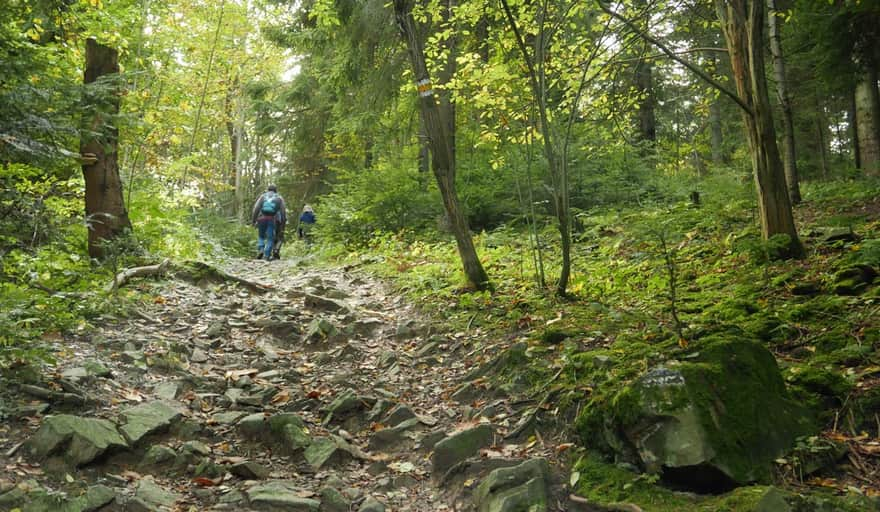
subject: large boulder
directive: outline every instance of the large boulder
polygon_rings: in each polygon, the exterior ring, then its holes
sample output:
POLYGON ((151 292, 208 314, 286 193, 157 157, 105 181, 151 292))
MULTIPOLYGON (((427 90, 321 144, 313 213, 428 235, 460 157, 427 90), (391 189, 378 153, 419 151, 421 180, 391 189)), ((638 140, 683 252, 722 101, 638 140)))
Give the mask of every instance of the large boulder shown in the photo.
POLYGON ((31 454, 39 459, 62 452, 66 462, 77 467, 87 464, 111 450, 128 448, 127 443, 117 430, 115 425, 109 421, 103 419, 87 418, 70 415, 58 415, 45 418, 42 425, 35 435, 28 442, 28 448, 31 454))
POLYGON ((746 340, 705 340, 699 351, 680 361, 653 368, 606 400, 594 400, 580 420, 579 428, 584 441, 590 445, 599 444, 614 451, 618 457, 636 464, 651 473, 661 473, 665 480, 699 490, 722 490, 769 477, 773 461, 792 447, 797 437, 817 432, 815 422, 808 410, 790 399, 773 355, 760 344, 746 340))

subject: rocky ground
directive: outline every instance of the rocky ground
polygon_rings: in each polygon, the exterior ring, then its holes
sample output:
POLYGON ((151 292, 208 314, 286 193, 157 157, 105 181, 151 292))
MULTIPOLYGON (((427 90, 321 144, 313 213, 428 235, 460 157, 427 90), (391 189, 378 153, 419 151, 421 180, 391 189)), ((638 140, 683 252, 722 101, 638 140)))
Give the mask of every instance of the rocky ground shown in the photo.
POLYGON ((160 282, 138 279, 128 285, 141 287, 153 299, 129 319, 102 318, 98 331, 79 339, 57 339, 58 361, 40 376, 18 376, 1 391, 4 418, 0 435, 0 510, 129 511, 180 510, 405 511, 476 510, 524 510, 532 503, 547 503, 547 510, 574 510, 556 477, 562 470, 556 458, 568 446, 548 432, 533 434, 520 411, 537 404, 492 394, 479 384, 480 365, 494 354, 474 347, 493 346, 477 329, 449 333, 441 320, 421 319, 403 300, 353 269, 318 270, 285 261, 233 261, 219 273, 203 268, 160 282))

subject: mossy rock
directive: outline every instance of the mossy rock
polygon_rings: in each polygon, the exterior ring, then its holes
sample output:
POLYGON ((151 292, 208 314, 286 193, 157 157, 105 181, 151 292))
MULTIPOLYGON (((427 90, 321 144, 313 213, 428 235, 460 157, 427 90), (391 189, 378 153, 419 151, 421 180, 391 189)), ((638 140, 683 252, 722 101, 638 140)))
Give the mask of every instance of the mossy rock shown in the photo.
POLYGON ((773 355, 761 345, 748 339, 703 339, 699 351, 690 355, 685 362, 674 362, 651 369, 603 403, 592 402, 578 426, 585 444, 596 445, 597 439, 619 457, 636 464, 651 473, 658 473, 673 483, 678 482, 695 489, 721 490, 768 478, 775 458, 789 450, 797 437, 812 434, 816 431, 815 421, 806 408, 794 402, 789 396, 773 355))
POLYGON ((827 399, 831 399, 831 405, 835 404, 839 406, 853 388, 853 384, 849 381, 837 370, 807 366, 797 366, 789 368, 785 371, 785 380, 790 384, 811 393, 827 399))
POLYGON ((847 267, 837 272, 834 277, 834 292, 838 295, 858 295, 865 291, 874 282, 878 275, 878 271, 869 265, 858 264, 847 267))

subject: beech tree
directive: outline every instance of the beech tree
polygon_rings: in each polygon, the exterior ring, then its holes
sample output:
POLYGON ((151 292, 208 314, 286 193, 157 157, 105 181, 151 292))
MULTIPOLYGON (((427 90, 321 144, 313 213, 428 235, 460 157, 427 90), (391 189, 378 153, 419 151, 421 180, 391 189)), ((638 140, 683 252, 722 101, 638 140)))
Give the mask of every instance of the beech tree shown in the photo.
POLYGON ((401 34, 407 45, 411 65, 418 89, 420 110, 431 153, 431 167, 438 185, 451 230, 455 238, 465 275, 470 285, 477 289, 483 290, 490 287, 489 279, 477 255, 473 240, 456 191, 455 180, 455 155, 453 134, 449 133, 452 113, 452 103, 447 101, 442 102, 438 101, 426 63, 424 48, 424 35, 421 26, 414 20, 411 1, 406 0, 394 0, 394 9, 401 34))
POLYGON ((105 255, 105 244, 132 227, 123 200, 122 187, 117 160, 118 146, 118 129, 113 118, 119 113, 120 103, 118 88, 118 78, 115 84, 113 78, 119 74, 118 54, 116 50, 98 43, 95 39, 89 38, 86 43, 86 50, 84 83, 87 87, 84 100, 85 122, 81 143, 81 152, 84 162, 82 168, 85 181, 85 204, 86 222, 89 227, 88 238, 88 250, 91 257, 100 258, 105 255))
POLYGON ((786 255, 798 257, 804 253, 796 229, 783 166, 776 141, 776 135, 764 66, 764 31, 765 17, 764 0, 716 0, 716 10, 726 41, 737 92, 731 91, 704 71, 671 50, 668 46, 613 10, 606 4, 600 3, 605 12, 626 24, 629 28, 649 41, 674 60, 680 63, 734 101, 740 107, 744 123, 758 199, 758 207, 762 236, 766 240, 776 235, 788 236, 786 255))

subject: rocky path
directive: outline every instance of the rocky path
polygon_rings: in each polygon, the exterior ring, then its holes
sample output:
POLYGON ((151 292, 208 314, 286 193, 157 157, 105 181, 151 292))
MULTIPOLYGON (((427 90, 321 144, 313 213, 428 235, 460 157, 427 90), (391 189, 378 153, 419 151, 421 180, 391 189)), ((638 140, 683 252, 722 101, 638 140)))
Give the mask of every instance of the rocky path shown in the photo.
POLYGON ((488 355, 474 349, 481 332, 448 332, 440 319, 419 319, 410 306, 373 280, 350 271, 305 269, 291 261, 261 262, 238 261, 223 269, 244 281, 210 278, 171 279, 160 284, 132 283, 149 290, 153 301, 132 319, 102 319, 103 328, 85 339, 57 341, 62 348, 57 365, 29 383, 0 390, 5 421, 0 430, 0 510, 107 511, 212 510, 322 511, 565 510, 553 475, 559 472, 553 457, 560 451, 551 439, 522 429, 518 408, 529 405, 484 390, 476 377, 488 355))

